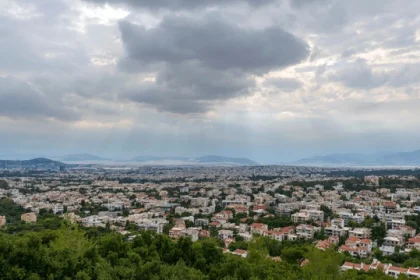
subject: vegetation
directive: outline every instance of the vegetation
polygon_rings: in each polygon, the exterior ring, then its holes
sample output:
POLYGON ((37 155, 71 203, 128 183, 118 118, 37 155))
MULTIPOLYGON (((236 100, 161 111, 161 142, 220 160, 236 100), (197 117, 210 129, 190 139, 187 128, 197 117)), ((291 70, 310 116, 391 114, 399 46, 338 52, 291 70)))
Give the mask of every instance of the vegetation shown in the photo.
POLYGON ((181 238, 175 242, 165 235, 159 235, 148 232, 139 233, 132 241, 123 236, 108 229, 89 229, 70 224, 57 218, 54 223, 47 217, 49 213, 45 213, 45 217, 31 227, 42 228, 38 231, 26 231, 23 227, 9 235, 9 225, 0 234, 0 279, 7 279, 181 279, 185 280, 192 279, 301 279, 392 279, 379 272, 361 272, 351 271, 340 273, 339 268, 345 256, 333 250, 319 251, 306 242, 280 242, 266 238, 257 238, 250 242, 239 242, 230 249, 248 249, 248 257, 244 258, 230 254, 223 254, 219 243, 214 239, 208 238, 193 243, 190 239, 181 238), (299 265, 306 259, 310 262, 303 266, 299 265), (275 256, 280 257, 281 261, 272 259, 275 256))
POLYGON ((14 203, 13 200, 12 200, 8 198, 4 197, 0 199, 0 215, 5 216, 6 216, 9 222, 18 221, 19 221, 21 217, 20 216, 26 211, 19 205, 14 203))
POLYGON ((4 180, 0 180, 0 189, 9 189, 9 187, 8 183, 4 180))

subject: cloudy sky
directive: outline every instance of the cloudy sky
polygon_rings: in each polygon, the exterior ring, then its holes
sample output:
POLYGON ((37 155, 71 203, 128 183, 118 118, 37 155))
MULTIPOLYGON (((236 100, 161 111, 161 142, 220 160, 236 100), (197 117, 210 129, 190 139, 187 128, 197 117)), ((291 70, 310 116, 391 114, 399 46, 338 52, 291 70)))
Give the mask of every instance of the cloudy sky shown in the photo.
POLYGON ((420 0, 408 0, 178 0, 1 0, 0 5, 0 157, 54 156, 75 153, 90 153, 116 158, 127 158, 140 155, 179 156, 197 156, 209 154, 248 157, 263 163, 285 162, 308 156, 332 153, 400 151, 420 150, 420 0))

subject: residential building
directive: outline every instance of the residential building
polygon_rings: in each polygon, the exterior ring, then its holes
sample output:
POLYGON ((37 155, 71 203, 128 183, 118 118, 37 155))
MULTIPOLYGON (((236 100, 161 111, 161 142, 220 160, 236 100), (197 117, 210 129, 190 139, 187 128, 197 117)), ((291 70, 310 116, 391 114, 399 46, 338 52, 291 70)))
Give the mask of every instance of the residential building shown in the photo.
POLYGON ((319 221, 323 222, 324 220, 324 212, 320 210, 302 210, 299 212, 291 215, 293 223, 304 223, 310 221, 310 220, 315 221, 319 221))
POLYGON ((324 230, 325 235, 330 236, 336 236, 338 237, 345 236, 348 230, 343 228, 332 226, 328 227, 327 226, 324 230))
POLYGON ((264 232, 268 231, 268 226, 266 224, 258 223, 255 223, 251 224, 251 233, 254 234, 264 235, 264 232))
POLYGON ((361 224, 364 220, 364 216, 357 214, 355 214, 347 212, 341 212, 337 215, 341 216, 339 217, 344 220, 344 225, 347 226, 348 226, 350 221, 361 224))
POLYGON ((37 217, 35 213, 26 213, 21 215, 21 220, 27 223, 32 223, 37 221, 37 217))
POLYGON ((354 228, 354 229, 349 231, 349 237, 355 237, 363 239, 372 237, 371 236, 371 229, 367 228, 354 228))
POLYGON ((233 238, 234 235, 232 230, 219 230, 218 233, 218 238, 224 240, 233 238))

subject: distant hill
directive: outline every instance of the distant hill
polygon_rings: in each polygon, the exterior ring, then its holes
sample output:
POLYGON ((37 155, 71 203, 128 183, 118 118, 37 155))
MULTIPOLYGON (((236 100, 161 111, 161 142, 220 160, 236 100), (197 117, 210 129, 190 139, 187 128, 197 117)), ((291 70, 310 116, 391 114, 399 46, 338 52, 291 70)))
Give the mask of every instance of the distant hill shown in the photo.
POLYGON ((158 161, 187 161, 190 159, 187 157, 163 157, 148 155, 144 155, 146 156, 141 156, 135 157, 131 160, 139 162, 158 161))
POLYGON ((169 163, 176 164, 186 164, 190 165, 199 164, 205 164, 212 165, 219 164, 242 165, 259 165, 256 162, 246 158, 235 158, 212 155, 205 156, 193 158, 183 157, 166 157, 152 156, 149 155, 145 156, 139 156, 132 159, 133 161, 145 163, 156 164, 165 164, 169 163))
POLYGON ((79 154, 67 155, 60 158, 60 160, 67 162, 73 162, 90 161, 100 161, 111 160, 106 158, 105 158, 94 155, 83 153, 84 154, 79 154))
POLYGON ((420 150, 410 152, 390 153, 374 154, 370 155, 362 154, 334 154, 322 156, 317 156, 303 159, 293 162, 293 164, 302 165, 326 165, 333 166, 331 165, 350 166, 420 166, 420 150))
POLYGON ((224 157, 212 155, 208 155, 210 156, 206 156, 195 158, 196 161, 200 163, 231 163, 241 165, 258 165, 256 162, 251 160, 247 158, 238 158, 224 157))
POLYGON ((5 169, 16 169, 21 168, 25 169, 44 170, 57 170, 62 166, 68 166, 67 164, 49 159, 45 158, 34 158, 36 159, 26 160, 0 160, 0 168, 5 169))

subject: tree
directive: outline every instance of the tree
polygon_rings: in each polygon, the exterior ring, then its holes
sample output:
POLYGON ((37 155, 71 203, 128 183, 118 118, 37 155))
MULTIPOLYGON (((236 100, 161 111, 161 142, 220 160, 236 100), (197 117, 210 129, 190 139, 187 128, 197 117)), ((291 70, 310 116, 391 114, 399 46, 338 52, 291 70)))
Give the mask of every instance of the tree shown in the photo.
POLYGON ((9 183, 8 185, 7 181, 1 179, 0 182, 0 189, 5 189, 5 190, 9 189, 9 183))
POLYGON ((327 218, 331 218, 333 214, 332 209, 327 206, 322 204, 320 207, 320 210, 324 212, 324 219, 327 220, 329 219, 327 218))
POLYGON ((377 241, 379 246, 382 245, 384 239, 386 235, 386 230, 385 225, 384 223, 380 223, 379 225, 372 228, 372 240, 376 240, 377 241))
POLYGON ((124 217, 128 217, 129 215, 129 209, 125 208, 124 208, 122 212, 122 214, 124 217))
POLYGON ((343 194, 340 196, 340 200, 344 201, 348 201, 347 196, 343 194))

